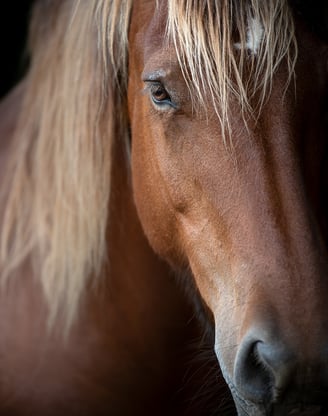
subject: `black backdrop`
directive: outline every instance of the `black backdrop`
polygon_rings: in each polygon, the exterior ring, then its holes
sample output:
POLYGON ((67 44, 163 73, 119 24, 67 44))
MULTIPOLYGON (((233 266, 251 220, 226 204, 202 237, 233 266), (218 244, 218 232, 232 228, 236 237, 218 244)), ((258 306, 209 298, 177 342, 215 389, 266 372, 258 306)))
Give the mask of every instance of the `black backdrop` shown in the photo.
POLYGON ((22 76, 27 64, 27 55, 25 52, 25 47, 28 23, 28 18, 31 6, 33 0, 5 0, 0 3, 0 90, 0 97, 4 95, 18 79, 22 76))

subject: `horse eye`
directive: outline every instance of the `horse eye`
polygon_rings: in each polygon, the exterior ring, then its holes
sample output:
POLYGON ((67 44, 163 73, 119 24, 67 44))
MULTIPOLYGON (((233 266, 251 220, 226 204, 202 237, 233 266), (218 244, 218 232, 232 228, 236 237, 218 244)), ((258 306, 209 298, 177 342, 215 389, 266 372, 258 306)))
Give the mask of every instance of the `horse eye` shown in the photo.
POLYGON ((172 103, 171 98, 169 94, 161 83, 155 83, 150 86, 151 97, 154 103, 159 105, 164 104, 170 104, 172 103))

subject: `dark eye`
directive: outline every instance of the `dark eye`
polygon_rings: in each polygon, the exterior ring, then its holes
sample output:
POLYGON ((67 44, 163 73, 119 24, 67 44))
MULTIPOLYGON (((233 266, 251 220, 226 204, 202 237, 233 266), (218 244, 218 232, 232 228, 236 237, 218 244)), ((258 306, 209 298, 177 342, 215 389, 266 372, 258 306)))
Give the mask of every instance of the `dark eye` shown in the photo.
POLYGON ((150 93, 152 100, 155 104, 159 106, 163 106, 168 105, 175 108, 176 107, 172 101, 170 96, 166 89, 165 88, 160 82, 155 82, 157 83, 152 83, 149 88, 150 89, 150 93))
POLYGON ((167 101, 171 101, 170 96, 162 84, 153 84, 151 87, 151 96, 155 103, 161 103, 167 101))

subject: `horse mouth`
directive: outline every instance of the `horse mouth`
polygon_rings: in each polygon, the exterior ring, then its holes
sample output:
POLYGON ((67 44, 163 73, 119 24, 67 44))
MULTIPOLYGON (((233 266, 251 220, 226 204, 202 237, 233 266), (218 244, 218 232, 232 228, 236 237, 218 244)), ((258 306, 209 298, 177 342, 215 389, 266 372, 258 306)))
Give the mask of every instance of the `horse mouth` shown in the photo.
POLYGON ((243 402, 241 404, 240 399, 235 398, 235 402, 238 416, 328 416, 328 406, 319 405, 313 404, 306 405, 302 404, 286 405, 274 405, 270 406, 260 405, 256 405, 243 402))
POLYGON ((312 404, 307 405, 301 404, 297 404, 299 405, 290 406, 286 406, 285 410, 282 410, 280 406, 276 407, 274 406, 272 413, 272 415, 276 415, 297 416, 327 416, 328 414, 328 410, 327 406, 318 405, 312 404))
POLYGON ((235 402, 238 416, 328 416, 328 396, 325 395, 323 399, 317 402, 295 401, 291 402, 283 401, 280 403, 267 403, 263 402, 255 403, 249 401, 243 398, 234 387, 230 385, 231 392, 235 402))

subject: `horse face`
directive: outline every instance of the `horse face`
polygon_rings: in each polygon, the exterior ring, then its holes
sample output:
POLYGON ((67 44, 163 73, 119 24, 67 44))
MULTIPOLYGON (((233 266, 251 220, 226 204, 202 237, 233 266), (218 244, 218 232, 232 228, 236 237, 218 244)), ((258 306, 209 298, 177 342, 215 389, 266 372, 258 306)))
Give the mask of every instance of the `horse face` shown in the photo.
POLYGON ((215 350, 226 380, 229 384, 240 415, 290 414, 301 415, 303 409, 312 415, 322 414, 327 405, 328 379, 328 349, 327 306, 328 282, 326 249, 321 231, 325 219, 320 217, 320 189, 318 176, 324 143, 323 118, 323 92, 326 88, 326 68, 325 47, 309 34, 302 34, 296 72, 297 78, 296 95, 293 84, 285 91, 287 72, 283 63, 275 75, 271 94, 257 122, 250 120, 246 129, 238 102, 230 103, 232 126, 232 147, 225 143, 212 97, 206 96, 206 106, 192 107, 193 98, 182 75, 174 48, 164 43, 163 10, 146 12, 135 5, 130 34, 130 66, 128 99, 132 136, 132 174, 135 201, 143 228, 154 250, 177 269, 189 267, 203 299, 213 313, 215 325, 215 350))

